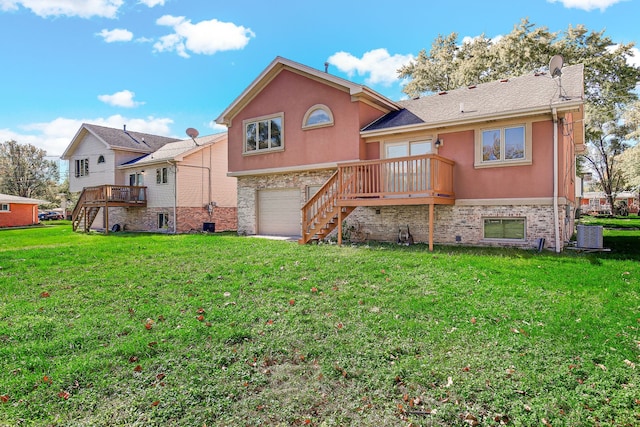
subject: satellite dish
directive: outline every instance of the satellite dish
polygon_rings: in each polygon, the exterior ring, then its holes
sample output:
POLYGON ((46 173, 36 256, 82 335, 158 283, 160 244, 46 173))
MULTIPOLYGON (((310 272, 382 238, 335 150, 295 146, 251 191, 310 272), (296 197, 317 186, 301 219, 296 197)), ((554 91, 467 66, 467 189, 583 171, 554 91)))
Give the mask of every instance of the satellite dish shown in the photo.
POLYGON ((186 133, 190 138, 195 139, 197 136, 198 138, 199 132, 195 128, 188 128, 186 129, 186 133))
POLYGON ((562 68, 564 64, 564 60, 562 56, 560 55, 554 55, 551 59, 549 65, 549 71, 552 77, 557 77, 561 76, 562 72, 562 68))

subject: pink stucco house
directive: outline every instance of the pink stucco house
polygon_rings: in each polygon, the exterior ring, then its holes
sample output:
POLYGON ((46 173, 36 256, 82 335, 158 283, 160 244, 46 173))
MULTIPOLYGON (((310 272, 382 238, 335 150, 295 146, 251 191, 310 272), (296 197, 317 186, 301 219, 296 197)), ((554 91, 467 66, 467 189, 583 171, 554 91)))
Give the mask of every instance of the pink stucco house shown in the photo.
POLYGON ((527 247, 544 246, 559 252, 574 231, 575 187, 575 154, 584 148, 583 109, 584 98, 583 65, 563 67, 561 79, 544 72, 452 90, 412 100, 392 101, 369 88, 278 56, 215 121, 228 127, 228 175, 238 179, 238 232, 245 235, 266 234, 300 237, 301 243, 343 234, 343 225, 369 240, 396 241, 400 231, 408 226, 416 242, 451 244, 527 247))
POLYGON ((237 229, 237 201, 236 178, 227 176, 227 134, 223 133, 182 140, 132 131, 89 124, 83 124, 61 157, 69 161, 70 179, 70 191, 81 193, 72 215, 73 228, 87 230, 91 228, 109 230, 114 227, 134 231, 146 231, 176 233, 195 231, 225 231, 237 229))

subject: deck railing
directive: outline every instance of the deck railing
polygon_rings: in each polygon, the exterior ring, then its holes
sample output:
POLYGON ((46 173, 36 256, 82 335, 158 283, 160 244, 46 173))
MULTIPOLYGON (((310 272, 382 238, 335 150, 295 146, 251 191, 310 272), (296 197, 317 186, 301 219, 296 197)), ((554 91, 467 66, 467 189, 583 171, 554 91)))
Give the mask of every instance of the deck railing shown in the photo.
POLYGON ((438 155, 429 154, 425 155, 338 164, 339 183, 354 183, 346 186, 340 185, 343 191, 340 195, 341 200, 364 198, 407 197, 453 197, 453 170, 454 162, 438 155))
POLYGON ((411 198, 410 204, 421 203, 451 203, 454 197, 453 186, 453 174, 454 162, 443 157, 430 154, 425 155, 388 159, 343 163, 339 164, 336 172, 302 208, 302 235, 301 243, 306 243, 312 239, 314 235, 323 236, 329 233, 335 226, 341 211, 343 219, 358 205, 407 204, 411 198))
POLYGON ((84 188, 84 203, 117 203, 140 204, 146 204, 146 187, 142 186, 129 186, 108 185, 89 187, 84 188))

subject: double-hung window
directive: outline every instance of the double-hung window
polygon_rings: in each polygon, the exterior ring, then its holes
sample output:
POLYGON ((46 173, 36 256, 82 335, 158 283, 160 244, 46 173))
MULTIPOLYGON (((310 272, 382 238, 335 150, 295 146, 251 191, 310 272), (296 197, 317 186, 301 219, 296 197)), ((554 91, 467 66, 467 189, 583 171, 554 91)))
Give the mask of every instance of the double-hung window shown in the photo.
POLYGON ((168 170, 167 166, 162 168, 157 168, 156 171, 156 183, 159 184, 164 184, 168 183, 168 170))
POLYGON ((89 174, 89 159, 76 159, 75 162, 75 177, 86 176, 90 175, 89 174))
POLYGON ((267 116, 256 119, 245 120, 243 123, 244 131, 244 154, 252 154, 273 151, 284 150, 284 134, 283 125, 284 117, 283 112, 275 115, 267 116))

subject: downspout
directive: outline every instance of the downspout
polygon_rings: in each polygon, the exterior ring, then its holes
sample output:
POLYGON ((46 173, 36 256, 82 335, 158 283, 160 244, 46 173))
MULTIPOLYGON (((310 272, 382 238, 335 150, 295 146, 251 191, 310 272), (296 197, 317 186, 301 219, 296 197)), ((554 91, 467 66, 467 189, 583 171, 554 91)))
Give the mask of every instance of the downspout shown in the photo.
POLYGON ((167 161, 168 164, 173 166, 174 170, 174 185, 173 216, 174 220, 173 229, 173 234, 177 234, 177 228, 176 230, 177 224, 177 207, 176 209, 177 201, 177 165, 168 160, 167 161))
POLYGON ((559 220, 558 197, 558 161, 559 163, 558 154, 558 121, 557 110, 554 106, 552 109, 553 123, 553 210, 554 222, 555 244, 555 252, 560 254, 561 250, 560 243, 561 245, 559 220))

